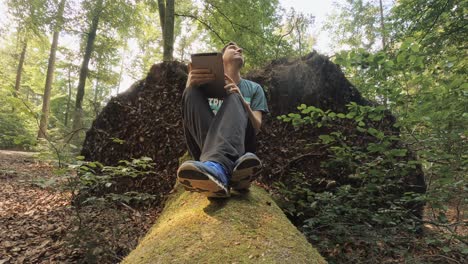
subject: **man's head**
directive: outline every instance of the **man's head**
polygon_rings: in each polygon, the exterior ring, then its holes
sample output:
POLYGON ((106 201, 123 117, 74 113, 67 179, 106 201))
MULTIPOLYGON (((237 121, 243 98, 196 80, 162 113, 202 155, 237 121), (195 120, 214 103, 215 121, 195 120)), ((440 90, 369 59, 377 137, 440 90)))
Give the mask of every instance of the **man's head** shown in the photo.
POLYGON ((234 42, 229 42, 228 44, 224 46, 222 50, 223 60, 224 63, 232 63, 238 65, 240 69, 243 66, 244 62, 243 53, 243 49, 238 45, 234 42))

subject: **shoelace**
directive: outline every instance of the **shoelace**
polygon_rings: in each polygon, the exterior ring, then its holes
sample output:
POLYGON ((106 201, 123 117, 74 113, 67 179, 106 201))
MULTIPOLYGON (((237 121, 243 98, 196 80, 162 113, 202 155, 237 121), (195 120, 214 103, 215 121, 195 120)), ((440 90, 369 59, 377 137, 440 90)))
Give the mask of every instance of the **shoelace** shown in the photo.
POLYGON ((208 161, 204 162, 204 164, 206 164, 208 166, 212 167, 217 171, 221 172, 225 178, 226 182, 228 178, 228 173, 227 175, 226 171, 222 165, 216 162, 208 161))

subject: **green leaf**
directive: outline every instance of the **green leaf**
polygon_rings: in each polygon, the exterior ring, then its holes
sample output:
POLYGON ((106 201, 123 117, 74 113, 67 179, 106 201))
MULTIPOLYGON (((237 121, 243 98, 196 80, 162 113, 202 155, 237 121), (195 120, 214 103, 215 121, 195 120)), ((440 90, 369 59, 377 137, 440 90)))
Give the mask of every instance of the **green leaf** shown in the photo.
POLYGON ((347 119, 353 119, 356 115, 356 113, 354 112, 349 112, 346 116, 347 119))
POLYGON ((394 149, 390 150, 390 152, 392 156, 401 157, 405 157, 407 153, 407 149, 394 149))
POLYGON ((447 246, 443 246, 445 247, 442 247, 442 251, 445 253, 448 253, 452 251, 453 250, 449 247, 447 246))
POLYGON ((362 132, 367 132, 367 129, 363 128, 358 126, 358 127, 355 128, 358 130, 358 131, 364 133, 362 132))
POLYGON ((321 141, 325 144, 328 144, 335 141, 335 138, 329 135, 320 135, 319 137, 321 141))
POLYGON ((411 50, 414 52, 419 52, 419 48, 420 48, 418 44, 414 43, 413 44, 412 46, 411 44, 411 50))

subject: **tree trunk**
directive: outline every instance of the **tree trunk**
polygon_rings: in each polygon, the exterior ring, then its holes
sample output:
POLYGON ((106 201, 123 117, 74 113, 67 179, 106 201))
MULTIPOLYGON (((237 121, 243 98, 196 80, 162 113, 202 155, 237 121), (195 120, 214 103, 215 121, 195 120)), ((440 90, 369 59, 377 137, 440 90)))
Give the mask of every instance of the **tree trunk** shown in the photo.
POLYGON ((71 70, 69 67, 68 78, 68 91, 67 106, 64 119, 64 126, 67 127, 68 125, 69 114, 70 110, 71 98, 71 70))
MULTIPOLYGON (((162 31, 164 34, 165 24, 165 8, 166 10, 165 0, 158 0, 158 6, 161 29, 161 33, 162 31)), ((163 37, 163 41, 164 43, 164 39, 163 37)))
POLYGON ((326 263, 319 253, 291 223, 281 210, 264 190, 253 185, 251 191, 244 194, 234 193, 230 199, 223 200, 215 199, 211 200, 197 193, 191 193, 179 190, 169 199, 163 212, 153 227, 146 236, 139 244, 136 249, 127 256, 122 263, 264 263, 326 263))
MULTIPOLYGON (((99 78, 96 78, 94 93, 93 106, 95 115, 95 119, 98 116, 100 107, 100 103, 98 103, 99 84, 99 78)), ((99 72, 98 71, 97 77, 99 76, 99 72)))
POLYGON ((18 65, 16 78, 14 96, 17 97, 18 97, 21 83, 22 73, 25 59, 27 48, 27 40, 25 40, 23 44, 23 47, 21 52, 20 59, 18 65))
POLYGON ((100 15, 102 8, 102 0, 98 0, 92 22, 88 35, 85 51, 84 57, 80 71, 78 87, 77 88, 77 93, 74 113, 72 130, 75 131, 79 130, 83 127, 82 120, 83 109, 82 108, 82 104, 85 92, 85 88, 86 80, 88 73, 88 67, 91 56, 93 51, 100 15))
POLYGON ((47 131, 50 107, 50 101, 55 65, 56 54, 58 43, 59 36, 62 24, 63 15, 65 3, 65 0, 61 0, 59 4, 58 11, 56 19, 56 26, 53 34, 53 38, 51 46, 50 54, 48 62, 48 66, 45 85, 43 98, 42 113, 39 128, 38 134, 37 138, 45 138, 47 131))
POLYGON ((125 55, 124 56, 126 48, 127 47, 125 47, 122 53, 120 69, 119 74, 119 81, 117 87, 116 95, 118 95, 120 90, 120 86, 122 81, 124 65, 125 55))
POLYGON ((382 35, 382 45, 383 50, 386 50, 386 36, 384 20, 383 11, 383 7, 382 0, 379 0, 380 8, 381 27, 382 35))
MULTIPOLYGON (((174 0, 166 0, 166 6, 164 11, 165 17, 164 15, 163 37, 163 61, 172 61, 173 59, 174 32, 174 0)), ((161 15, 161 10, 160 13, 161 15)))

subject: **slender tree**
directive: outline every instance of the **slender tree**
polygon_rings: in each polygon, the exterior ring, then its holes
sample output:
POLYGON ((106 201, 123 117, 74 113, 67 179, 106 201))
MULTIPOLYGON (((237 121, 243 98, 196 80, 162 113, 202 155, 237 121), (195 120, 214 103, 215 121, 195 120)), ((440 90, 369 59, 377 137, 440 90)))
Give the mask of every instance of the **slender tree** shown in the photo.
POLYGON ((72 131, 78 131, 83 127, 82 122, 83 111, 82 106, 85 92, 86 78, 87 78, 89 69, 88 68, 91 57, 94 47, 95 40, 101 13, 103 8, 103 0, 97 0, 92 17, 92 22, 87 35, 87 39, 84 56, 80 72, 75 105, 74 113, 72 131))
POLYGON ((27 47, 27 39, 23 40, 22 49, 19 60, 17 69, 14 92, 14 96, 18 98, 21 83, 23 68, 26 55, 27 47))
POLYGON ((160 19, 161 27, 163 34, 163 61, 173 61, 174 31, 174 21, 175 11, 174 0, 158 0, 158 4, 160 19))
POLYGON ((383 7, 382 0, 379 0, 380 17, 382 36, 382 46, 383 50, 386 50, 386 38, 385 25, 384 20, 383 7))
POLYGON ((71 101, 72 88, 71 79, 71 67, 69 67, 68 70, 68 88, 67 103, 65 115, 64 120, 64 124, 66 128, 68 125, 69 116, 71 101))
POLYGON ((63 21, 63 15, 65 4, 65 0, 61 0, 59 3, 58 8, 52 41, 48 63, 45 86, 44 91, 42 109, 42 113, 39 128, 38 134, 38 138, 45 138, 46 136, 49 116, 50 106, 50 100, 53 80, 55 67, 56 54, 58 43, 59 36, 61 28, 63 21))
POLYGON ((16 77, 14 91, 14 96, 18 97, 21 84, 22 76, 24 70, 23 68, 25 63, 28 43, 35 36, 40 36, 46 22, 45 15, 45 7, 46 5, 44 0, 31 0, 27 1, 17 0, 5 0, 8 10, 17 25, 18 42, 21 47, 18 64, 16 72, 16 77))

